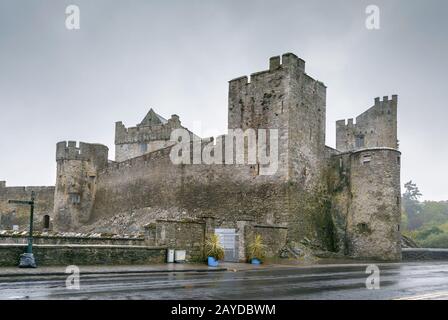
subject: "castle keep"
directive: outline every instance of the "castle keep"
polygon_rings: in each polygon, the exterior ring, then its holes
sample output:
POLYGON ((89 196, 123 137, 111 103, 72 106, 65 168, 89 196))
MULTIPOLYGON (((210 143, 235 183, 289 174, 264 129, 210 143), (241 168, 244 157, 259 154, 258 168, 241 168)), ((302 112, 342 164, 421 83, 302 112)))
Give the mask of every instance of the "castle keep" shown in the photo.
MULTIPOLYGON (((372 107, 355 119, 336 121, 336 150, 325 145, 326 99, 326 86, 305 73, 305 61, 292 54, 287 54, 269 59, 269 69, 229 81, 228 129, 278 129, 278 166, 273 174, 260 174, 260 163, 230 164, 202 164, 174 164, 170 159, 170 151, 179 143, 171 138, 172 130, 183 128, 177 114, 166 120, 151 109, 142 121, 134 127, 126 127, 121 121, 115 124, 115 161, 108 160, 108 147, 99 144, 59 142, 56 150, 57 178, 54 193, 54 205, 50 214, 54 229, 64 231, 96 230, 112 232, 145 232, 148 240, 152 244, 183 247, 199 258, 205 235, 212 232, 234 233, 234 253, 236 258, 243 259, 246 240, 255 234, 262 234, 268 246, 270 255, 276 256, 286 247, 304 243, 320 250, 342 253, 353 257, 397 260, 401 259, 400 236, 400 154, 397 141, 397 96, 376 98, 372 107), (126 221, 118 226, 113 221, 126 221)), ((201 148, 215 146, 213 139, 201 139, 201 148)), ((9 188, 0 185, 0 194, 9 188)), ((200 138, 188 131, 192 137, 200 138)))

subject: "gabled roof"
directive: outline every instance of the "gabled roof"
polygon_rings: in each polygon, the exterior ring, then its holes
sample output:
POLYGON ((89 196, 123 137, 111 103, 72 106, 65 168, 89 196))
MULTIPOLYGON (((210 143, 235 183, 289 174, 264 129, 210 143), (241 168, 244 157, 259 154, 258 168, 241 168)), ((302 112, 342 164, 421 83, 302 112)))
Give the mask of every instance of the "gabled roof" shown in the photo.
POLYGON ((140 126, 148 126, 162 124, 166 124, 167 122, 167 120, 158 114, 151 108, 147 114, 139 125, 140 126))

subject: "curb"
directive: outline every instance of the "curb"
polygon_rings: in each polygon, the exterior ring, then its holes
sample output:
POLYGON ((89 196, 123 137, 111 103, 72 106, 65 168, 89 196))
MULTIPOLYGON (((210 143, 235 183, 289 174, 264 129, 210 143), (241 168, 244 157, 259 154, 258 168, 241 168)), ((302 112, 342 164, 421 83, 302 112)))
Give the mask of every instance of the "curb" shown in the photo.
MULTIPOLYGON (((229 270, 226 268, 218 268, 214 269, 193 269, 171 270, 128 270, 106 271, 92 271, 80 272, 84 275, 109 274, 133 274, 168 273, 178 273, 195 272, 199 273, 212 272, 224 272, 229 270)), ((49 272, 25 273, 12 273, 0 274, 0 279, 5 278, 19 276, 17 277, 36 276, 60 276, 64 275, 65 276, 69 274, 64 272, 49 272)))

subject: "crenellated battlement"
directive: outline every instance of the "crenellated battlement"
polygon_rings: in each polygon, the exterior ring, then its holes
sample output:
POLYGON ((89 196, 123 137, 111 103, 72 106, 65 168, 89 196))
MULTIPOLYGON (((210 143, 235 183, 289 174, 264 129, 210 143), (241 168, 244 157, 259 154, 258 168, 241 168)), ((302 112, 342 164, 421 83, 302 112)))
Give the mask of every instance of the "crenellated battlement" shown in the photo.
POLYGON ((385 147, 398 149, 397 136, 397 113, 398 95, 392 95, 391 99, 387 95, 381 99, 378 97, 374 99, 374 105, 357 117, 355 122, 353 118, 336 121, 336 149, 343 152, 350 151, 366 147, 385 147))
POLYGON ((395 105, 398 101, 398 95, 392 95, 391 99, 389 99, 389 96, 383 96, 382 100, 378 97, 374 99, 374 106, 377 107, 383 106, 388 104, 395 103, 395 105))
POLYGON ((149 125, 145 124, 139 124, 134 127, 127 127, 120 121, 115 123, 115 144, 142 143, 147 143, 152 141, 161 140, 169 140, 172 130, 178 128, 182 128, 181 123, 179 119, 179 116, 174 114, 164 123, 153 124, 149 125))
POLYGON ((336 126, 337 128, 346 127, 353 127, 354 125, 354 120, 353 118, 346 119, 344 119, 336 121, 336 126))
POLYGON ((102 168, 106 166, 108 161, 108 154, 109 148, 101 144, 94 144, 79 142, 79 146, 76 141, 63 141, 57 143, 56 150, 56 161, 65 160, 71 160, 90 161, 95 164, 96 168, 102 168))
POLYGON ((398 102, 398 95, 392 95, 391 99, 389 99, 389 96, 383 96, 382 100, 378 97, 374 99, 374 106, 362 114, 357 117, 355 123, 353 118, 345 119, 343 119, 336 121, 336 127, 341 129, 345 127, 350 128, 354 128, 359 121, 359 120, 363 118, 366 114, 371 113, 375 109, 377 110, 381 108, 387 108, 396 107, 398 102))
POLYGON ((300 106, 298 96, 302 95, 310 97, 309 101, 316 99, 320 101, 318 107, 316 107, 316 113, 324 114, 326 87, 322 82, 315 80, 305 73, 305 61, 291 53, 286 53, 281 56, 274 56, 269 59, 269 69, 258 72, 252 73, 250 77, 246 76, 239 77, 229 81, 228 120, 228 128, 279 128, 287 123, 287 118, 293 114, 288 111, 294 112, 297 108, 291 106, 300 106), (312 94, 317 97, 311 98, 312 94), (294 95, 289 93, 294 91, 294 95))
POLYGON ((232 85, 238 86, 245 85, 249 84, 263 78, 267 75, 277 72, 279 70, 283 71, 288 69, 292 71, 297 70, 303 73, 305 72, 305 61, 301 59, 292 53, 286 53, 281 56, 274 56, 269 59, 269 69, 263 71, 251 73, 250 77, 246 76, 242 76, 231 80, 228 82, 232 85))

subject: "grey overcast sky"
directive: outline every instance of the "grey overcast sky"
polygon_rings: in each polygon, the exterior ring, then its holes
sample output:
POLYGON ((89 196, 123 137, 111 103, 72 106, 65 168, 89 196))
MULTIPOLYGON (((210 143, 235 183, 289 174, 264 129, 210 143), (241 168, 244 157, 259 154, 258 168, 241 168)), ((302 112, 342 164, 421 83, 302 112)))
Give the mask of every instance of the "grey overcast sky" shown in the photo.
POLYGON ((414 179, 427 200, 448 200, 447 175, 448 143, 448 111, 446 106, 448 63, 448 0, 415 1, 408 0, 246 1, 181 0, 177 1, 51 0, 0 0, 0 180, 7 180, 7 185, 52 185, 55 181, 55 143, 65 140, 104 143, 110 148, 110 159, 114 156, 114 123, 121 120, 127 126, 138 124, 151 106, 165 118, 177 113, 185 126, 192 128, 196 120, 202 122, 202 136, 226 133, 227 120, 227 80, 266 69, 269 57, 292 51, 305 60, 307 73, 327 84, 327 145, 335 145, 335 120, 356 116, 372 105, 376 96, 399 94, 399 130, 400 148, 403 153, 402 182, 414 179), (65 28, 65 7, 70 4, 79 5, 81 15, 80 30, 70 31, 65 28), (368 4, 376 4, 381 10, 380 30, 366 30, 365 25, 365 9, 368 4))

